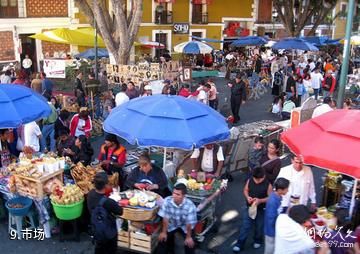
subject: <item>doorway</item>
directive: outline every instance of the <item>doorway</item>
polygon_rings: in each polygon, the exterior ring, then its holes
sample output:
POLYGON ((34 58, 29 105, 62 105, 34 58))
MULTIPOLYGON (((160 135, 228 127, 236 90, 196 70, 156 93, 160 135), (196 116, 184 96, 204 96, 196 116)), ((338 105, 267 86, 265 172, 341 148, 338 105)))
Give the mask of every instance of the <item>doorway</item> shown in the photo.
POLYGON ((166 52, 168 47, 167 42, 167 33, 156 33, 155 37, 155 41, 160 43, 164 45, 165 47, 164 49, 160 49, 156 48, 155 53, 155 57, 158 59, 166 52))
POLYGON ((38 70, 37 61, 36 43, 35 39, 28 37, 34 34, 20 34, 19 37, 20 37, 22 50, 21 55, 20 53, 21 63, 25 57, 25 55, 29 55, 29 57, 32 61, 31 71, 32 73, 37 71, 38 70))

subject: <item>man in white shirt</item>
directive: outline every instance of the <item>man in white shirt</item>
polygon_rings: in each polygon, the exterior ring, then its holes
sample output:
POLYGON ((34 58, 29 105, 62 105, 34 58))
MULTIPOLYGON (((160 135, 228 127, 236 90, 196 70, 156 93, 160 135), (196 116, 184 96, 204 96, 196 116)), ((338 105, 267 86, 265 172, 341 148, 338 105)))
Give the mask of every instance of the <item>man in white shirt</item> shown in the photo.
POLYGON ((298 65, 300 69, 300 74, 303 75, 303 70, 306 68, 307 64, 305 61, 303 55, 300 59, 300 60, 298 64, 298 65))
POLYGON ((197 94, 197 99, 198 101, 203 103, 207 105, 208 105, 209 97, 209 92, 211 88, 211 85, 209 84, 204 84, 200 90, 198 96, 197 94))
POLYGON ((308 59, 308 63, 311 73, 315 68, 316 66, 313 60, 312 59, 308 59))
POLYGON ((201 170, 208 173, 214 173, 216 177, 217 176, 220 176, 224 161, 224 159, 223 150, 221 146, 214 144, 208 144, 203 148, 199 149, 195 149, 193 153, 190 158, 192 159, 194 168, 198 170, 201 170))
POLYGON ((39 152, 40 150, 40 141, 42 134, 42 133, 39 127, 35 121, 29 123, 24 125, 24 146, 28 146, 32 148, 35 152, 39 152))
POLYGON ((289 215, 285 214, 280 214, 277 218, 275 228, 275 254, 315 254, 315 243, 307 233, 306 231, 306 227, 311 225, 310 219, 310 215, 309 211, 306 206, 302 205, 298 205, 292 207, 289 212, 289 215))
POLYGON ((315 99, 316 100, 317 100, 319 93, 319 92, 321 85, 322 80, 323 82, 323 77, 321 73, 320 73, 318 68, 317 68, 311 73, 311 77, 312 87, 314 91, 315 99))
POLYGON ((314 111, 313 110, 312 118, 314 118, 331 111, 333 110, 332 105, 333 100, 329 97, 325 97, 322 104, 321 105, 316 107, 314 111))
POLYGON ((25 57, 22 62, 22 66, 25 70, 28 75, 32 74, 31 73, 32 61, 29 57, 30 56, 26 54, 25 57))
POLYGON ((118 106, 128 101, 129 101, 129 97, 126 94, 127 86, 126 84, 122 84, 121 89, 121 91, 120 92, 116 94, 115 101, 116 106, 118 106))
POLYGON ((292 164, 282 168, 279 173, 278 178, 282 177, 290 181, 289 190, 287 194, 283 198, 282 203, 282 207, 286 209, 288 207, 292 205, 297 204, 307 205, 310 199, 312 208, 316 208, 316 196, 314 182, 313 174, 310 167, 303 165, 303 157, 291 154, 291 162, 292 164))

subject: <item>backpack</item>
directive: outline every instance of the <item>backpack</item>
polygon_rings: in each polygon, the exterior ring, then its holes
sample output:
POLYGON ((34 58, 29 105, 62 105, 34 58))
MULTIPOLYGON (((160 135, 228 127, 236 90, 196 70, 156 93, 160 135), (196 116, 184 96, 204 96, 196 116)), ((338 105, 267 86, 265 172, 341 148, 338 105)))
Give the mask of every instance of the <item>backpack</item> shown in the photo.
POLYGON ((91 214, 91 218, 92 232, 95 240, 98 241, 104 241, 112 239, 117 236, 117 231, 116 224, 114 220, 109 213, 103 206, 105 202, 108 198, 104 196, 105 197, 102 197, 98 204, 92 212, 91 214))

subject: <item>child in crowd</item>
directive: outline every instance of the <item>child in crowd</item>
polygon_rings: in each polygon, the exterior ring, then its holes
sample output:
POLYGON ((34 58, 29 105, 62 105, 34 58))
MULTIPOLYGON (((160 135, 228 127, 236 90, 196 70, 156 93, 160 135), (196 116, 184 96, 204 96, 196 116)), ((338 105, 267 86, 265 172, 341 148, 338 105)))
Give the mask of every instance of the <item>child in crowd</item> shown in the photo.
POLYGON ((274 182, 274 187, 275 191, 271 193, 266 204, 264 224, 265 244, 265 249, 264 254, 273 254, 275 246, 275 226, 276 220, 281 211, 281 204, 282 196, 286 195, 288 191, 290 181, 284 178, 279 178, 274 182))
POLYGON ((259 136, 255 138, 253 147, 251 148, 250 149, 248 153, 248 165, 250 173, 251 173, 253 169, 260 166, 260 160, 266 152, 266 150, 264 146, 265 142, 263 137, 259 136))
POLYGON ((290 119, 291 115, 291 112, 296 106, 295 102, 296 98, 292 96, 288 100, 284 102, 283 108, 281 113, 283 121, 284 120, 290 119))

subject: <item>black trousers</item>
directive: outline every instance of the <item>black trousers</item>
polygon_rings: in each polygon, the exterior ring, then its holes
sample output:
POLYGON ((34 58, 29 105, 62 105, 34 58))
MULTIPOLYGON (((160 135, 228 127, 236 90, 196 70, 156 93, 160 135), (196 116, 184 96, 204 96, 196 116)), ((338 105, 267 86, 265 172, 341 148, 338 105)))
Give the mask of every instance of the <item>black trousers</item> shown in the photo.
MULTIPOLYGON (((156 253, 159 254, 174 254, 175 246, 175 235, 178 231, 184 238, 185 240, 186 235, 181 228, 179 228, 173 231, 169 232, 168 231, 167 240, 168 241, 160 242, 159 242, 156 253)), ((195 246, 194 248, 190 248, 184 244, 184 253, 187 254, 194 254, 195 252, 195 246)))
POLYGON ((117 250, 117 235, 115 238, 105 241, 99 241, 95 243, 95 254, 116 254, 117 250))
POLYGON ((242 102, 241 97, 238 97, 232 96, 230 101, 231 103, 231 110, 234 118, 234 122, 238 122, 240 120, 239 113, 240 107, 242 102))
POLYGON ((214 99, 216 100, 209 100, 209 106, 214 109, 217 110, 218 104, 218 99, 214 99))

